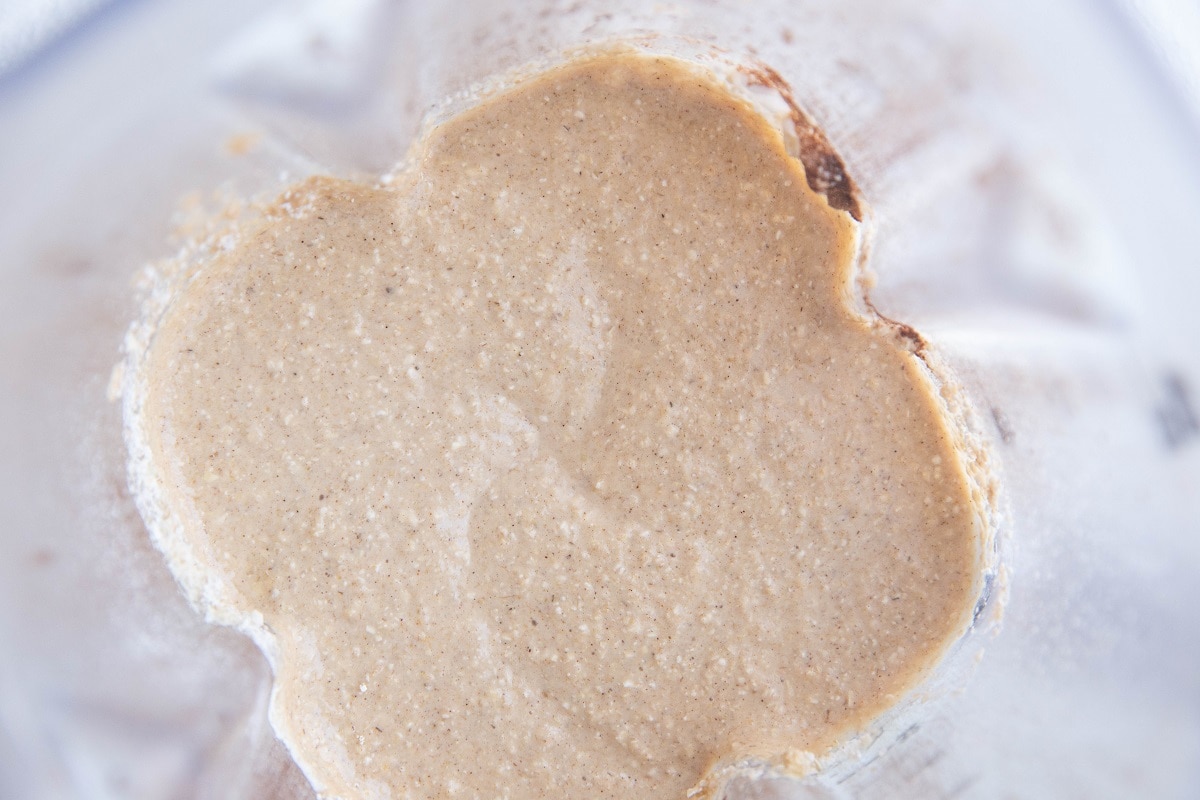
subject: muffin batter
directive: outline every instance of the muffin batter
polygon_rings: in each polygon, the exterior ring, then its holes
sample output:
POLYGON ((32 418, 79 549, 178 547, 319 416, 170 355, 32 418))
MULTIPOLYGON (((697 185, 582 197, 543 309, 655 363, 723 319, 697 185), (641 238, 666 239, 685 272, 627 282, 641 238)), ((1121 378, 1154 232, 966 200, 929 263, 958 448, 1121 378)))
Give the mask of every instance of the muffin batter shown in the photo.
POLYGON ((205 260, 177 290, 140 365, 130 415, 142 510, 183 586, 217 618, 252 627, 276 668, 272 723, 319 790, 338 797, 671 798, 716 790, 708 770, 749 758, 800 771, 895 703, 964 631, 981 588, 983 526, 953 426, 922 365, 891 326, 850 309, 856 223, 812 190, 775 129, 709 77, 678 61, 620 52, 576 60, 498 95, 434 128, 408 168, 383 187, 319 177, 292 188, 263 218, 241 225, 235 245, 205 260))

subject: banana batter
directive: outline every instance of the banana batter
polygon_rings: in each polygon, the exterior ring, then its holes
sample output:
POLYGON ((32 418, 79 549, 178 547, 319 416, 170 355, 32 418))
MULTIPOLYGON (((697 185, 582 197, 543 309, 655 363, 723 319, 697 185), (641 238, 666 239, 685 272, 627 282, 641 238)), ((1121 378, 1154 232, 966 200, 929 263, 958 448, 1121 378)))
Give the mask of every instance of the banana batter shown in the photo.
POLYGON ((711 769, 748 758, 800 770, 896 703, 966 629, 981 588, 984 530, 954 426, 923 367, 894 327, 851 310, 857 223, 815 191, 773 127, 704 73, 671 59, 619 52, 578 59, 500 93, 431 130, 408 168, 380 187, 321 177, 298 185, 182 281, 141 361, 131 416, 143 512, 183 586, 216 617, 252 627, 277 671, 271 722, 320 791, 342 798, 681 798, 716 790, 711 769))

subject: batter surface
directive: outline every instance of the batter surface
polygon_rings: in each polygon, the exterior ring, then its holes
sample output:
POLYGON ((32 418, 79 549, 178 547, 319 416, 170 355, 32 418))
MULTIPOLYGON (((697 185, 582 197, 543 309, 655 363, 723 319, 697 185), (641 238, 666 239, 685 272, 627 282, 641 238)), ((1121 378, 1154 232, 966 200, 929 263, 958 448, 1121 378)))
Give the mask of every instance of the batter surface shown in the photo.
POLYGON ((409 168, 384 188, 321 177, 292 188, 265 217, 241 227, 236 245, 199 265, 169 305, 140 367, 135 437, 149 461, 142 507, 182 584, 217 615, 255 625, 277 671, 271 721, 320 790, 340 797, 683 798, 714 765, 750 756, 797 769, 864 726, 916 683, 967 625, 980 589, 982 532, 950 421, 916 358, 890 327, 849 309, 856 223, 812 191, 777 131, 710 78, 673 60, 615 52, 575 61, 493 97, 432 130, 409 168))

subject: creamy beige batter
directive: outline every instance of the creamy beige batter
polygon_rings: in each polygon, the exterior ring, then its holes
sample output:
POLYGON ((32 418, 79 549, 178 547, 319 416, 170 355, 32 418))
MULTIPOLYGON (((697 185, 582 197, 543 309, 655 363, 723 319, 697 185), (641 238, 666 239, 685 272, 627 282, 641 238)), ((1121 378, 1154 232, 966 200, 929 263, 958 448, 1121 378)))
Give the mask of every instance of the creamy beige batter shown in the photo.
POLYGON ((574 61, 494 97, 432 130, 411 167, 384 188, 322 177, 294 187, 265 218, 241 227, 236 245, 201 264, 169 305, 139 371, 142 391, 133 417, 153 475, 143 507, 183 584, 257 626, 277 670, 272 722, 318 787, 339 797, 682 798, 715 765, 749 757, 798 768, 859 730, 914 685, 967 625, 980 589, 984 536, 953 426, 920 363, 890 326, 850 310, 856 223, 813 191, 776 130, 710 78, 676 61, 620 52, 574 61))

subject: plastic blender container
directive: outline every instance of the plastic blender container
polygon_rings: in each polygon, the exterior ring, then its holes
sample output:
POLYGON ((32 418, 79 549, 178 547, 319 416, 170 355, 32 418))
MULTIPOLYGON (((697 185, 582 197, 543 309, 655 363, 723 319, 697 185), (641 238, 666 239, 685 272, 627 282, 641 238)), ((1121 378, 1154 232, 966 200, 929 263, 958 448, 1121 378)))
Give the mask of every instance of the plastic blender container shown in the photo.
POLYGON ((154 3, 118 2, 0 82, 0 697, 0 798, 305 798, 313 793, 265 722, 270 670, 253 645, 236 633, 206 625, 187 604, 150 542, 125 486, 120 407, 109 392, 143 265, 168 257, 205 217, 237 197, 270 197, 289 182, 320 171, 370 180, 397 164, 427 118, 465 104, 472 85, 581 46, 635 36, 775 68, 843 157, 871 212, 872 300, 882 313, 918 328, 959 377, 989 441, 1003 488, 1003 619, 972 640, 969 663, 919 703, 866 759, 809 782, 768 781, 736 787, 742 797, 949 798, 1194 797, 1200 794, 1200 352, 1200 320, 1191 308, 1200 290, 1190 226, 1200 215, 1200 133, 1114 7, 1090 3, 850 2, 476 2, 154 3))

